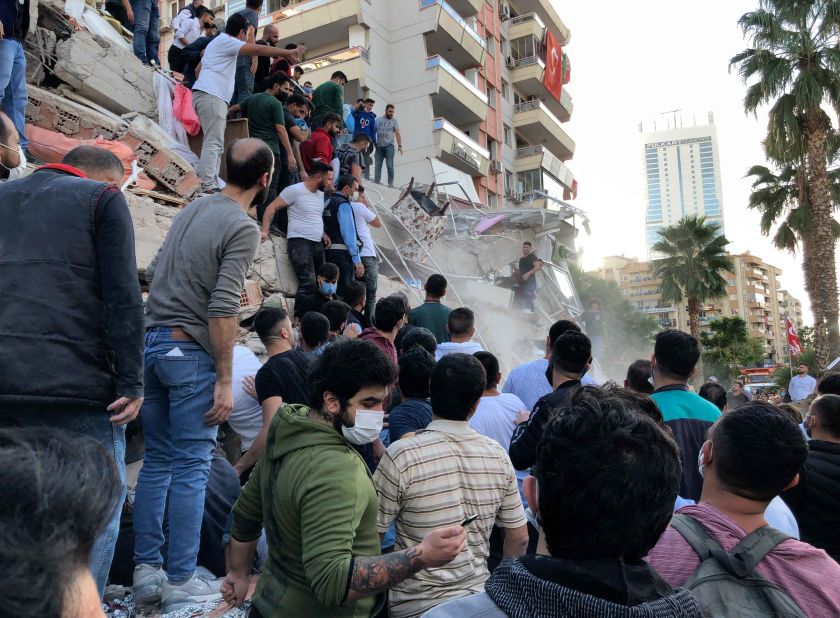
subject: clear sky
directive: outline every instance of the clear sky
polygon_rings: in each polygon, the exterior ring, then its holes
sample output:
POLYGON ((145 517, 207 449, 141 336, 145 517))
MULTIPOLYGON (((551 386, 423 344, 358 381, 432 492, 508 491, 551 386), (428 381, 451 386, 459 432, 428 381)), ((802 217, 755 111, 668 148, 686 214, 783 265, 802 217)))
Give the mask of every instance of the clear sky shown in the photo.
POLYGON ((698 123, 705 123, 707 110, 714 112, 719 142, 725 231, 732 253, 750 252, 782 270, 781 284, 803 303, 806 323, 812 321, 799 256, 779 251, 759 231, 759 213, 746 208, 751 182, 743 177, 750 166, 765 163, 760 143, 766 132, 766 109, 756 116, 745 116, 742 105, 744 88, 736 72, 728 72, 728 59, 748 46, 736 21, 742 14, 757 7, 757 0, 714 0, 707 2, 679 0, 647 0, 643 3, 565 1, 555 1, 560 16, 573 33, 567 50, 571 59, 571 82, 568 87, 574 102, 572 120, 565 126, 577 145, 575 156, 568 164, 580 184, 575 205, 585 210, 591 218, 592 236, 581 235, 578 240, 586 270, 597 268, 605 255, 624 255, 645 259, 644 226, 645 215, 643 153, 638 122, 662 118, 661 112, 678 109, 697 113, 698 123))

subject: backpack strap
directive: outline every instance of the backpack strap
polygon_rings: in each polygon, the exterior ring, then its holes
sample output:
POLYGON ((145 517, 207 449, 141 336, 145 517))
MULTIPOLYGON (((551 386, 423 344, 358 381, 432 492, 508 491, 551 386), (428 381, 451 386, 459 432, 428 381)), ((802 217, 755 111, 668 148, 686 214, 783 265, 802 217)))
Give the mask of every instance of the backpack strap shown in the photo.
POLYGON ((684 514, 674 514, 669 525, 679 532, 697 554, 702 562, 708 559, 717 553, 725 553, 719 544, 708 533, 703 526, 692 517, 684 514))
POLYGON ((792 537, 780 531, 769 526, 765 526, 755 530, 739 542, 729 554, 732 568, 735 574, 742 578, 751 575, 763 558, 777 546, 792 537))

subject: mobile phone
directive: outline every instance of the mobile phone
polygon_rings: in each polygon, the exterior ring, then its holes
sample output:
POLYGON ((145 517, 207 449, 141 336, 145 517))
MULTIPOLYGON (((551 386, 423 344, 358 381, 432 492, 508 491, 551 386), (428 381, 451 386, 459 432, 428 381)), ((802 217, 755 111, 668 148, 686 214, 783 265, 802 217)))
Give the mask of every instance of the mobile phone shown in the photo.
POLYGON ((474 522, 479 516, 478 514, 474 514, 469 516, 461 523, 461 527, 465 527, 474 522))

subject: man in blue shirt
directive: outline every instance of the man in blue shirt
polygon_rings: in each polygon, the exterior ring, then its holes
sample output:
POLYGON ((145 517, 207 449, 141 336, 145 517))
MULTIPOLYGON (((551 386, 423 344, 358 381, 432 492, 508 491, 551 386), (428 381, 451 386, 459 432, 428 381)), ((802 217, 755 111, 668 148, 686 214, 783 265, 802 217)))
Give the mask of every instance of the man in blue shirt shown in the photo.
POLYGON ((361 278, 364 274, 364 268, 360 255, 360 249, 353 210, 350 202, 357 191, 359 183, 355 177, 349 174, 343 174, 339 179, 336 188, 336 192, 331 196, 324 209, 323 216, 325 233, 330 239, 331 243, 326 251, 326 257, 327 261, 337 265, 339 269, 338 292, 339 296, 343 296, 349 283, 356 278, 361 278))
POLYGON ((720 416, 720 412, 715 405, 687 389, 687 383, 693 375, 701 353, 699 341, 689 334, 673 329, 659 332, 655 339, 654 355, 651 359, 654 392, 651 396, 660 408, 665 422, 671 429, 675 440, 680 449, 683 471, 683 477, 679 493, 681 497, 698 501, 702 488, 702 478, 697 467, 697 455, 706 439, 707 431, 720 416))
POLYGON ((363 133, 369 137, 370 141, 363 152, 365 164, 363 170, 365 180, 370 180, 370 169, 372 161, 371 153, 376 145, 376 115, 373 111, 374 100, 370 98, 365 99, 363 107, 358 107, 353 113, 353 117, 355 124, 354 133, 363 133))

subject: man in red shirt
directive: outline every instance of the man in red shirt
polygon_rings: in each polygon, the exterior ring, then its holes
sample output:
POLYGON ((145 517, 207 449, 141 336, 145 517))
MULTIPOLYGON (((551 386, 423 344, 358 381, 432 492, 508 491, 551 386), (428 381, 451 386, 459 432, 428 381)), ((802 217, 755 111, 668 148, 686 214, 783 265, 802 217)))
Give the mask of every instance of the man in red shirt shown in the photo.
POLYGON ((300 150, 303 165, 308 174, 310 172, 313 160, 319 160, 330 166, 334 156, 334 140, 341 130, 342 122, 341 118, 337 114, 329 113, 324 116, 323 125, 318 128, 313 130, 310 138, 300 145, 300 150))

